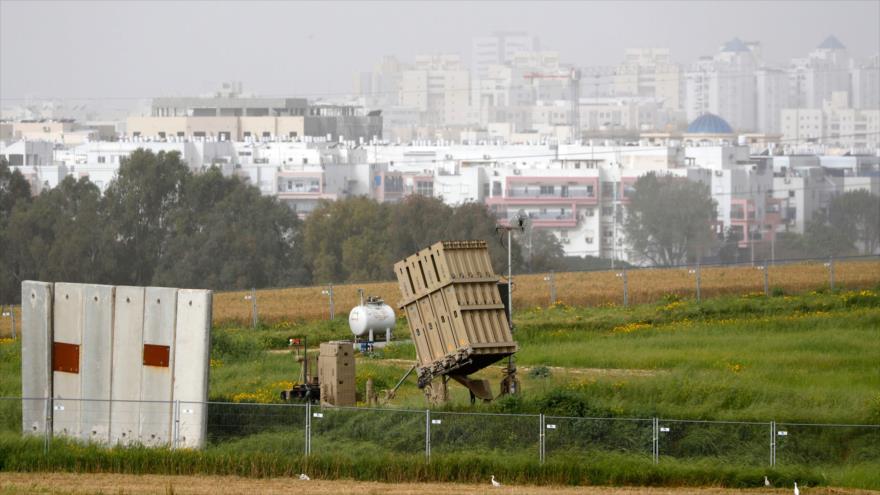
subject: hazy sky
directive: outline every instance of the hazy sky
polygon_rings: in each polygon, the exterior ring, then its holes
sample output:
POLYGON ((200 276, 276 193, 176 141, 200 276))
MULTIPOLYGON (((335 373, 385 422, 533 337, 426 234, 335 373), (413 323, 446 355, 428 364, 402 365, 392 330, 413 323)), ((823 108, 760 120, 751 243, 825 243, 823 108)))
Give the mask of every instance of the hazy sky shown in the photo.
POLYGON ((733 37, 762 41, 765 59, 775 63, 806 54, 830 34, 835 34, 854 56, 863 57, 880 52, 880 0, 854 1, 753 1, 719 2, 702 1, 584 2, 463 2, 275 2, 67 1, 0 1, 0 93, 4 106, 19 97, 139 97, 198 94, 215 89, 221 81, 242 80, 246 90, 266 94, 312 95, 351 91, 353 73, 368 70, 385 54, 395 54, 405 61, 418 53, 457 52, 469 61, 471 38, 500 30, 523 30, 539 36, 544 47, 560 51, 563 61, 583 65, 618 64, 626 47, 669 47, 675 60, 683 63, 715 52, 719 44, 733 37))

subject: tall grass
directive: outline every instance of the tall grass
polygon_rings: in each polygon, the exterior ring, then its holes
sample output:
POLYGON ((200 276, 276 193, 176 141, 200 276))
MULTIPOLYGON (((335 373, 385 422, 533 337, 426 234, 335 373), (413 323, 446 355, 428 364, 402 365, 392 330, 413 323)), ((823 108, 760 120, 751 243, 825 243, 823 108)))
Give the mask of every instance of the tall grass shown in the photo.
POLYGON ((349 457, 317 454, 307 457, 282 453, 252 452, 234 452, 227 449, 210 449, 202 451, 137 448, 108 448, 55 440, 46 453, 41 440, 0 436, 0 471, 62 471, 88 473, 233 475, 251 477, 292 476, 304 471, 316 479, 380 480, 390 482, 485 482, 492 474, 510 484, 693 486, 755 487, 763 485, 763 476, 769 476, 779 487, 798 481, 801 486, 832 485, 871 488, 879 487, 875 473, 880 463, 828 468, 823 466, 790 466, 775 468, 750 467, 709 461, 681 462, 665 458, 656 466, 649 459, 615 454, 595 454, 586 459, 563 458, 540 464, 537 460, 515 455, 490 457, 474 454, 436 455, 427 463, 424 457, 413 455, 376 455, 353 459, 349 457))

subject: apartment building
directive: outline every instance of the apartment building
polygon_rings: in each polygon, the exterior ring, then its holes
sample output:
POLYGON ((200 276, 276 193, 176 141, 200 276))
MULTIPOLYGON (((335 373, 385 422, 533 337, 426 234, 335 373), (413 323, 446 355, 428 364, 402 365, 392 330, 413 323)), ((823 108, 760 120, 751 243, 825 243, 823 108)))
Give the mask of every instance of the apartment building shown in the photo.
POLYGON ((783 140, 793 146, 812 141, 820 142, 826 146, 834 146, 858 152, 869 152, 880 147, 880 110, 876 109, 866 110, 854 108, 849 104, 849 94, 845 91, 832 92, 830 98, 824 101, 820 108, 786 108, 781 111, 781 121, 783 140))

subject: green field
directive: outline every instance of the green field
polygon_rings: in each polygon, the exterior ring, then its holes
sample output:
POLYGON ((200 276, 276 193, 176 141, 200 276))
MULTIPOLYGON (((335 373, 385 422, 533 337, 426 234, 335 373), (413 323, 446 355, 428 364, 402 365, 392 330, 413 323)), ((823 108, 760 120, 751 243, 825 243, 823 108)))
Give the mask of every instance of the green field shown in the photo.
MULTIPOLYGON (((880 489, 880 428, 814 427, 805 423, 880 424, 880 296, 875 289, 771 296, 720 297, 699 303, 670 297, 660 303, 630 307, 576 308, 561 305, 516 313, 516 338, 522 348, 517 357, 523 388, 522 395, 471 406, 464 388, 450 383, 451 401, 430 414, 444 421, 432 431, 432 464, 424 464, 425 399, 411 378, 384 408, 408 410, 326 410, 321 422, 312 422, 312 457, 303 459, 305 408, 263 404, 278 402, 278 393, 298 376, 298 367, 285 347, 289 336, 308 336, 311 342, 348 337, 347 321, 283 323, 255 329, 230 326, 213 329, 210 399, 240 404, 212 406, 209 412, 209 447, 203 454, 164 451, 88 449, 56 440, 50 458, 42 458, 42 443, 17 440, 15 403, 1 404, 3 438, 0 442, 0 469, 128 470, 135 472, 225 473, 264 476, 294 472, 305 464, 332 478, 469 481, 494 470, 514 477, 527 475, 541 483, 610 483, 751 486, 758 473, 771 472, 778 478, 880 489), (650 422, 626 419, 662 417, 671 430, 660 439, 661 464, 651 464, 650 422), (545 414, 560 430, 546 433, 547 464, 537 463, 538 413, 545 414), (780 422, 790 435, 777 441, 777 468, 768 468, 768 421, 780 422), (534 416, 461 416, 460 412, 526 414, 534 416), (696 420, 748 421, 761 424, 700 423, 696 420), (86 456, 88 463, 70 460, 71 452, 86 456), (386 459, 389 467, 363 459, 386 459)), ((393 387, 415 357, 412 345, 404 340, 373 356, 357 359, 358 392, 371 377, 379 390, 393 387)), ((17 396, 20 389, 18 343, 6 342, 0 345, 0 396, 17 396)), ((480 373, 498 390, 500 364, 480 373)), ((405 322, 398 323, 398 336, 406 335, 405 322)))

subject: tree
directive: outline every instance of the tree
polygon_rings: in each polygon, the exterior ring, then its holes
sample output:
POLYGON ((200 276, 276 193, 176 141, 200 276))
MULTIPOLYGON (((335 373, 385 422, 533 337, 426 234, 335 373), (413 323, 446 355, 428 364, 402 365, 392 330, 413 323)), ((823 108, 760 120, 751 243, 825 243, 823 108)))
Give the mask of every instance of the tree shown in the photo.
POLYGON ((409 195, 400 202, 391 206, 389 210, 388 238, 391 242, 391 246, 386 263, 391 266, 398 261, 441 240, 456 239, 462 238, 449 230, 449 222, 455 210, 440 199, 421 195, 409 195))
POLYGON ((656 265, 669 266, 684 263, 689 257, 700 258, 715 243, 712 225, 717 216, 715 203, 710 196, 706 185, 673 177, 659 177, 652 173, 639 178, 634 187, 627 210, 627 218, 625 222, 625 232, 636 254, 656 265))
POLYGON ((859 248, 862 254, 874 254, 880 246, 880 196, 874 195, 864 189, 845 193, 834 198, 829 205, 829 223, 839 232, 859 248))
MULTIPOLYGON (((506 276, 508 269, 507 259, 508 255, 507 236, 496 230, 497 220, 485 204, 468 202, 454 208, 452 217, 447 221, 448 235, 447 239, 458 240, 486 240, 494 270, 498 274, 506 276)), ((522 271, 523 261, 521 246, 514 235, 511 249, 512 265, 522 271)))
POLYGON ((111 248, 111 235, 104 227, 106 223, 99 189, 86 178, 76 179, 67 176, 56 188, 42 192, 28 208, 15 208, 9 222, 8 235, 14 241, 10 247, 9 254, 16 268, 15 279, 16 285, 29 277, 42 280, 92 283, 105 281, 108 270, 108 252, 111 248))
POLYGON ((522 244, 528 254, 525 264, 529 273, 538 273, 559 270, 564 266, 563 260, 565 256, 564 249, 561 243, 554 234, 544 229, 534 228, 530 222, 525 232, 519 236, 522 244))
POLYGON ((115 283, 146 285, 152 281, 155 270, 163 255, 170 229, 169 217, 178 205, 184 182, 192 175, 177 152, 166 153, 162 151, 156 154, 151 151, 138 149, 122 162, 116 179, 111 184, 106 192, 106 197, 110 227, 115 234, 114 244, 115 264, 117 269, 112 278, 115 283))
POLYGON ((804 235, 804 244, 811 257, 843 256, 854 254, 856 251, 853 238, 849 237, 841 228, 831 223, 828 214, 822 210, 816 213, 811 221, 806 224, 804 235))
POLYGON ((201 288, 228 289, 287 285, 303 282, 302 266, 297 252, 300 221, 289 209, 274 198, 262 196, 257 188, 243 183, 238 177, 224 178, 217 167, 185 181, 178 207, 169 215, 170 231, 165 250, 158 264, 153 280, 153 284, 201 288))
POLYGON ((324 201, 308 216, 303 225, 303 245, 304 261, 314 283, 320 283, 387 279, 391 277, 393 268, 387 264, 386 254, 391 243, 386 234, 389 218, 389 206, 364 197, 355 197, 332 202, 324 201))
POLYGON ((30 185, 18 170, 11 171, 4 157, 0 155, 0 304, 18 302, 20 298, 20 285, 22 273, 13 255, 16 248, 16 241, 8 234, 9 222, 16 208, 23 209, 27 208, 32 200, 30 185))

